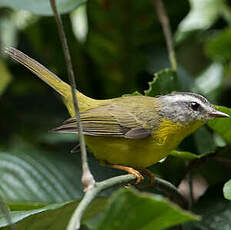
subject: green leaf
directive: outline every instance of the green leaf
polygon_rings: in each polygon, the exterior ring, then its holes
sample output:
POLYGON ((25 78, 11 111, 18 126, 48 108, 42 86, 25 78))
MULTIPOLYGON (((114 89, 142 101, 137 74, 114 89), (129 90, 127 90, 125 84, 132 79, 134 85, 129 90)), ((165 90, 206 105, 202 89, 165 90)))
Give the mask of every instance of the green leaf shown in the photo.
POLYGON ((231 200, 231 180, 227 181, 229 182, 226 182, 223 188, 223 193, 225 198, 229 200, 231 200))
POLYGON ((171 92, 180 90, 180 86, 176 72, 170 69, 164 69, 154 74, 154 77, 152 82, 149 82, 149 89, 145 91, 145 95, 148 96, 154 96, 158 95, 171 93, 171 92))
POLYGON ((227 29, 218 34, 209 41, 206 44, 206 52, 209 57, 217 61, 230 61, 231 59, 231 29, 227 29))
MULTIPOLYGON (((73 154, 66 152, 62 153, 58 152, 36 151, 33 146, 21 148, 18 142, 17 150, 5 151, 6 152, 0 151, 0 196, 2 196, 4 200, 11 202, 20 202, 47 203, 68 201, 82 197, 83 196, 81 178, 82 173, 81 168, 81 159, 79 153, 73 154)), ((114 170, 101 166, 93 156, 89 153, 89 163, 96 179, 99 180, 103 180, 122 173, 118 170, 114 170)), ((108 195, 108 192, 104 192, 103 195, 108 195)))
MULTIPOLYGON (((15 9, 20 9, 29 11, 35 14, 42 15, 53 15, 53 10, 52 12, 51 7, 49 1, 47 0, 31 1, 33 0, 16 0, 18 1, 12 0, 1 0, 0 3, 0 7, 9 7, 15 9)), ((60 13, 66 13, 71 11, 78 7, 80 5, 86 2, 86 0, 57 0, 57 7, 60 13)))
MULTIPOLYGON (((231 128, 230 130, 231 124, 231 118, 226 118, 220 119, 222 118, 219 118, 212 120, 208 122, 208 126, 214 130, 216 132, 222 137, 224 138, 224 139, 227 143, 231 143, 231 128)), ((224 112, 231 116, 231 109, 226 107, 220 106, 216 106, 216 110, 217 109, 222 112, 224 112)))
POLYGON ((60 154, 57 153, 41 152, 33 150, 26 152, 17 151, 7 152, 0 152, 0 178, 1 182, 0 187, 0 194, 5 200, 17 202, 27 201, 28 202, 41 202, 45 203, 56 202, 60 202, 73 199, 74 198, 80 198, 82 195, 82 189, 80 180, 81 176, 81 171, 78 167, 79 164, 73 156, 60 154))
POLYGON ((189 13, 181 22, 178 27, 175 38, 177 42, 180 42, 190 35, 193 32, 199 30, 205 30, 209 28, 219 17, 220 16, 227 18, 225 17, 228 7, 227 5, 226 5, 224 0, 190 0, 190 8, 191 8, 189 13))
POLYGON ((190 152, 182 151, 180 151, 174 150, 170 152, 170 155, 181 158, 190 160, 194 159, 198 159, 202 156, 200 155, 198 155, 190 152))
POLYGON ((183 210, 177 206, 166 200, 160 196, 146 193, 141 193, 137 191, 130 189, 121 189, 114 194, 107 205, 102 217, 101 221, 98 227, 98 230, 112 230, 116 229, 125 230, 129 229, 136 230, 154 230, 152 229, 158 230, 165 229, 183 222, 191 220, 199 220, 198 216, 193 215, 193 214, 183 210))
POLYGON ((8 202, 6 203, 9 209, 9 210, 14 211, 20 211, 24 210, 22 211, 28 210, 37 209, 45 207, 45 206, 49 204, 45 203, 31 202, 22 203, 24 202, 8 202))
MULTIPOLYGON (((61 230, 65 229, 71 216, 71 215, 77 206, 79 201, 74 202, 56 203, 47 205, 41 208, 19 211, 11 211, 10 214, 13 223, 15 223, 18 230, 30 229, 33 230, 43 230, 47 229, 54 230, 61 230)), ((92 218, 94 218, 99 212, 103 210, 106 200, 105 198, 96 198, 91 204, 86 211, 82 222, 86 222, 92 218)), ((0 227, 4 227, 8 224, 4 216, 5 215, 0 214, 0 227)))

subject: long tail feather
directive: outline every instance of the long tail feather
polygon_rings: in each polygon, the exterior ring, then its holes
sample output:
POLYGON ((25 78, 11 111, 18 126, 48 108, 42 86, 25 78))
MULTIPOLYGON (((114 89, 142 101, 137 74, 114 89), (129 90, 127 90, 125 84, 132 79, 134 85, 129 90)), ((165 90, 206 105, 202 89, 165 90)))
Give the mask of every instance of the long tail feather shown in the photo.
POLYGON ((68 96, 67 95, 67 92, 70 91, 70 86, 59 78, 59 77, 50 71, 45 67, 35 60, 31 58, 22 52, 12 47, 10 47, 5 49, 5 53, 9 55, 10 57, 18 62, 23 65, 36 75, 42 80, 49 85, 64 97, 68 96))
MULTIPOLYGON (((6 54, 10 56, 13 59, 23 65, 36 75, 55 90, 62 96, 63 96, 64 102, 71 116, 74 116, 74 110, 70 85, 69 85, 63 81, 56 75, 50 71, 45 67, 38 62, 17 49, 12 47, 9 47, 4 50, 6 54)), ((86 96, 76 90, 76 93, 78 97, 78 99, 80 111, 83 111, 97 104, 97 101, 86 96)))

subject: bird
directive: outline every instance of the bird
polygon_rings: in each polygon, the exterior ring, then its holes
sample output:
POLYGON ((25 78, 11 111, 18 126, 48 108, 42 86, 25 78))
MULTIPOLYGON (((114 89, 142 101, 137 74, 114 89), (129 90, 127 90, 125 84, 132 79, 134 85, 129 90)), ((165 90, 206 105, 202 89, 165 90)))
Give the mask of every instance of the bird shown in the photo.
MULTIPOLYGON (((165 157, 180 144, 182 140, 204 124, 209 120, 216 118, 228 118, 229 115, 217 110, 204 96, 190 92, 177 92, 154 97, 138 95, 136 96, 125 96, 109 99, 98 100, 89 97, 76 90, 76 94, 78 98, 78 103, 83 131, 87 146, 98 160, 113 168, 119 169, 135 175, 138 184, 143 178, 142 172, 149 174, 146 168, 158 162, 165 157)), ((12 47, 5 48, 5 52, 13 59, 23 65, 45 82, 61 95, 71 117, 60 126, 53 129, 54 132, 63 133, 78 133, 70 85, 61 80, 61 79, 38 62, 17 49, 12 47)))

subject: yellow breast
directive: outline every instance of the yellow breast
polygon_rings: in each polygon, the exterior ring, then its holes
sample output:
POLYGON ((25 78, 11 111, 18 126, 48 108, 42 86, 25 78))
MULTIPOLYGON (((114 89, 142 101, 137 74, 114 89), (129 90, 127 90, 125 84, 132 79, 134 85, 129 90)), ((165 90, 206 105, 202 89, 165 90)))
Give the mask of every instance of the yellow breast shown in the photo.
POLYGON ((97 159, 103 160, 109 162, 107 163, 124 165, 133 167, 144 168, 156 163, 157 162, 167 156, 170 151, 176 148, 183 139, 185 137, 191 133, 196 129, 202 125, 202 122, 198 123, 192 124, 185 126, 173 122, 166 119, 163 119, 158 129, 153 131, 153 135, 148 138, 140 139, 136 140, 132 139, 109 137, 100 137, 86 136, 86 142, 89 147, 92 151, 97 159))

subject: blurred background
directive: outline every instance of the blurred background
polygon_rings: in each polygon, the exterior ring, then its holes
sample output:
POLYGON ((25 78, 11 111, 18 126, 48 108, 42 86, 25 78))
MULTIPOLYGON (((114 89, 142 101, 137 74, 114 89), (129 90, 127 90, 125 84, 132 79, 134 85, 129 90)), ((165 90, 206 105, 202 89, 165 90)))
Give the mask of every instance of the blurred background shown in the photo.
MULTIPOLYGON (((138 91, 142 93, 149 87, 148 82, 152 81, 154 73, 170 66, 166 49, 166 43, 152 1, 133 2, 129 1, 92 0, 87 2, 80 0, 80 6, 63 16, 64 24, 71 51, 74 68, 77 78, 77 86, 80 91, 93 98, 110 98, 138 91)), ((231 30, 229 26, 231 22, 230 6, 228 1, 205 1, 205 2, 180 0, 176 2, 168 0, 164 1, 173 32, 178 64, 178 73, 180 78, 184 83, 184 90, 199 91, 215 103, 231 106, 230 96, 231 78, 230 62, 231 54, 231 30)), ((4 145, 10 145, 17 137, 36 144, 46 140, 45 133, 52 128, 60 124, 68 115, 59 96, 50 88, 31 74, 28 70, 6 58, 1 57, 0 65, 1 121, 0 119, 1 135, 0 143, 4 145)), ((0 12, 0 44, 1 48, 8 46, 16 47, 37 60, 63 79, 67 81, 66 69, 54 18, 38 4, 37 7, 25 5, 13 5, 14 8, 32 7, 27 11, 4 7, 4 0, 0 12)))
MULTIPOLYGON (((60 97, 55 92, 23 66, 14 62, 1 53, 0 58, 0 179, 0 194, 12 210, 29 210, 50 203, 80 199, 82 195, 80 154, 70 154, 70 150, 76 145, 76 135, 51 134, 50 130, 69 117, 60 97)), ((77 88, 83 93, 96 99, 112 98, 137 91, 142 94, 151 87, 150 83, 155 79, 154 73, 170 67, 165 39, 152 0, 141 1, 123 0, 57 0, 58 8, 61 13, 71 53, 73 65, 77 80, 77 88)), ((179 1, 163 0, 171 25, 178 66, 177 71, 182 90, 200 93, 208 98, 212 103, 231 107, 231 2, 223 0, 177 0, 179 1)), ((192 206, 194 212, 206 217, 197 227, 192 224, 183 229, 212 229, 217 230, 230 229, 230 201, 224 200, 222 192, 224 182, 230 179, 230 170, 231 166, 230 147, 231 141, 230 120, 226 122, 209 127, 205 126, 183 141, 179 149, 190 152, 185 159, 170 156, 166 160, 151 167, 153 172, 183 189, 195 183, 191 198, 192 203, 204 194, 201 201, 192 206), (200 162, 189 170, 190 160, 198 157, 190 153, 201 154, 211 154, 209 159, 200 162), (222 152, 216 159, 212 154, 222 152), (219 223, 228 223, 226 229, 219 223)), ((0 49, 11 46, 17 48, 38 61, 67 82, 67 72, 54 18, 48 0, 11 0, 0 0, 0 49)), ((90 166, 98 181, 121 173, 100 166, 90 153, 90 166)), ((68 215, 64 214, 65 222, 62 218, 62 225, 57 224, 55 229, 63 229, 69 218, 71 210, 68 215)), ((21 220, 17 229, 27 229, 32 224, 32 220, 26 224, 21 220)), ((56 224, 56 214, 51 222, 56 224)), ((104 202, 96 207, 104 208, 104 202)), ((0 227, 5 225, 0 220, 0 227)))

